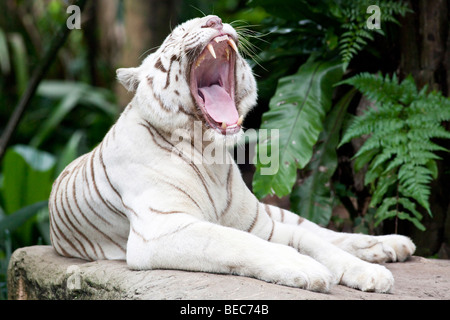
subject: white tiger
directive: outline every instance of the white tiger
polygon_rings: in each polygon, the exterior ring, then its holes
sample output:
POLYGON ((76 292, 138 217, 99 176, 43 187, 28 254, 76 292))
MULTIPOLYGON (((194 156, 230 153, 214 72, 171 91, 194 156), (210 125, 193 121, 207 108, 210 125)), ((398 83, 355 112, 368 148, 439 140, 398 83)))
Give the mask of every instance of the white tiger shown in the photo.
POLYGON ((202 159, 202 151, 213 144, 220 147, 224 140, 235 140, 242 131, 242 120, 256 103, 256 83, 250 67, 238 52, 239 37, 235 30, 215 15, 187 21, 174 29, 157 51, 147 57, 138 68, 117 69, 118 80, 129 90, 137 93, 99 145, 93 151, 78 158, 65 169, 54 183, 49 202, 52 245, 60 255, 88 260, 109 259, 125 259, 131 269, 174 269, 233 274, 257 278, 269 282, 327 293, 331 285, 338 283, 365 291, 390 292, 395 282, 391 274, 384 266, 368 262, 403 261, 416 250, 410 238, 398 235, 374 236, 332 232, 285 210, 259 202, 246 186, 236 165, 228 153, 226 164, 193 161, 202 159), (173 142, 172 133, 179 128, 192 137, 194 121, 202 121, 202 133, 215 132, 199 146, 187 138, 173 142), (185 153, 184 148, 193 150, 193 154, 185 153))

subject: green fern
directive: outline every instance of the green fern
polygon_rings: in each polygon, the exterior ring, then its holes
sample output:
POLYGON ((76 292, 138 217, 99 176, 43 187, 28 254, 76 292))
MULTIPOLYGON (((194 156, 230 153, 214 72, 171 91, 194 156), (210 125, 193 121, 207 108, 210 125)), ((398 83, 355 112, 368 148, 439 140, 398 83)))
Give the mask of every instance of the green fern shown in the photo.
POLYGON ((411 75, 399 83, 395 75, 393 77, 363 73, 341 82, 353 86, 366 96, 374 105, 361 116, 354 118, 345 132, 340 145, 344 144, 357 137, 368 136, 367 140, 354 156, 355 162, 355 170, 359 170, 367 164, 367 171, 365 177, 365 184, 371 187, 372 197, 370 207, 378 207, 376 211, 377 224, 386 219, 393 217, 411 221, 418 229, 426 229, 420 222, 422 216, 416 208, 417 204, 424 208, 432 216, 429 203, 430 189, 430 182, 437 177, 437 169, 436 160, 441 158, 434 152, 441 151, 450 151, 432 141, 436 138, 450 139, 450 133, 441 126, 441 122, 450 120, 450 99, 442 96, 439 92, 427 93, 427 88, 418 91, 411 75))
POLYGON ((376 1, 372 0, 355 0, 350 1, 343 1, 340 10, 340 16, 345 17, 341 27, 346 31, 340 36, 339 43, 339 49, 343 62, 348 64, 353 57, 366 46, 369 41, 373 41, 374 39, 373 32, 384 35, 383 28, 371 30, 367 28, 367 20, 369 16, 366 12, 367 8, 371 5, 377 5, 380 9, 380 23, 390 22, 399 23, 395 17, 398 15, 404 16, 406 13, 411 11, 403 1, 391 0, 380 0, 376 1))

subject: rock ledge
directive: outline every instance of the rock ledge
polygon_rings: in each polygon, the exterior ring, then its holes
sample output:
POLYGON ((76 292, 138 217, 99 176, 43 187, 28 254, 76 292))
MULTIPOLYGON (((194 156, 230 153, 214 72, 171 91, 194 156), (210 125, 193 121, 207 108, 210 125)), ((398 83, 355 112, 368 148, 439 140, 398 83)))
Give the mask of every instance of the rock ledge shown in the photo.
POLYGON ((334 300, 338 299, 353 300, 369 299, 388 300, 421 299, 450 299, 450 260, 433 260, 415 256, 404 263, 386 264, 387 268, 393 273, 396 283, 392 294, 367 293, 338 285, 334 286, 328 294, 315 293, 304 290, 271 284, 255 279, 244 277, 172 270, 131 271, 124 261, 101 261, 89 262, 61 257, 49 246, 33 246, 16 250, 11 258, 8 270, 8 299, 178 299, 201 300, 222 299, 255 300, 291 300, 295 299, 310 300, 334 300))

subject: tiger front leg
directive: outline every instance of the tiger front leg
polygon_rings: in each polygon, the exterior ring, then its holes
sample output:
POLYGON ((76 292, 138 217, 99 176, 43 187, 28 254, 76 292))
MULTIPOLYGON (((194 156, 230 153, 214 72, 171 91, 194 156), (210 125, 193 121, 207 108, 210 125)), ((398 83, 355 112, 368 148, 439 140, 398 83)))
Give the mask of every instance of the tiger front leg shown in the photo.
POLYGON ((132 219, 127 247, 127 263, 130 268, 139 270, 154 269, 172 269, 230 274, 252 277, 268 282, 322 292, 328 292, 333 281, 331 274, 328 269, 310 257, 300 254, 293 248, 279 244, 268 242, 246 232, 203 221, 187 214, 179 213, 170 214, 147 214, 144 219, 132 219))
POLYGON ((315 234, 309 231, 295 226, 278 223, 276 225, 276 232, 274 232, 273 241, 281 243, 288 243, 293 247, 297 249, 300 253, 308 255, 327 267, 335 277, 339 279, 339 283, 343 285, 365 291, 371 291, 385 293, 391 292, 394 284, 394 279, 390 271, 382 265, 373 264, 362 260, 357 257, 326 241, 315 234))
MULTIPOLYGON (((254 211, 251 227, 248 231, 263 238, 268 238, 272 242, 288 245, 298 250, 301 254, 308 255, 329 269, 340 284, 365 291, 373 291, 386 293, 391 291, 393 287, 394 281, 392 274, 383 266, 372 264, 358 258, 346 251, 331 243, 325 234, 319 234, 302 226, 306 221, 298 220, 298 216, 284 216, 285 222, 280 222, 273 207, 269 207, 260 203, 254 211)), ((280 213, 285 214, 287 213, 277 209, 280 213)))

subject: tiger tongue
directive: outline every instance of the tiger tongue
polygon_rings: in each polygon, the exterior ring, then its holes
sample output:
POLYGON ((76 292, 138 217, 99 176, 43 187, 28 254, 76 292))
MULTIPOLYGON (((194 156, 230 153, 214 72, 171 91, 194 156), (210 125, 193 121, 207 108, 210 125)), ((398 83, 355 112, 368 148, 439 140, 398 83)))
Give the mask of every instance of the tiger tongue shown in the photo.
POLYGON ((203 96, 206 110, 211 118, 215 121, 221 124, 225 122, 228 125, 232 125, 238 123, 239 116, 235 104, 233 100, 230 96, 224 89, 224 88, 218 85, 213 85, 208 87, 202 87, 198 89, 203 96))

